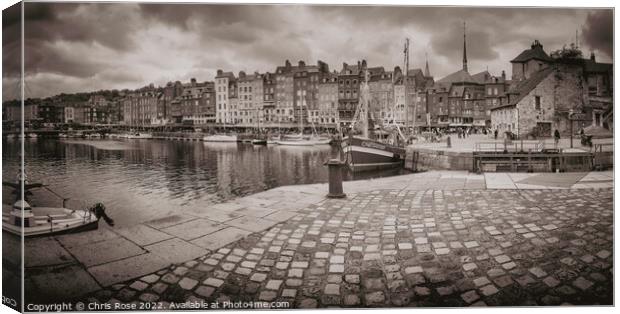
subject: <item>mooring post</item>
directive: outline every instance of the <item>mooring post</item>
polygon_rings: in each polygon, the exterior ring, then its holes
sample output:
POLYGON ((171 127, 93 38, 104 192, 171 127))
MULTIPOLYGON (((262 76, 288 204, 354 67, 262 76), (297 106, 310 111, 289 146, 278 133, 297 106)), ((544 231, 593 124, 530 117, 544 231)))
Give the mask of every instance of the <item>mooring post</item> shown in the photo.
POLYGON ((347 196, 343 192, 343 182, 342 169, 345 163, 338 159, 330 159, 327 163, 328 167, 329 177, 329 192, 327 195, 328 198, 344 198, 347 196))
POLYGON ((450 148, 451 148, 451 138, 449 135, 447 138, 447 147, 450 148))

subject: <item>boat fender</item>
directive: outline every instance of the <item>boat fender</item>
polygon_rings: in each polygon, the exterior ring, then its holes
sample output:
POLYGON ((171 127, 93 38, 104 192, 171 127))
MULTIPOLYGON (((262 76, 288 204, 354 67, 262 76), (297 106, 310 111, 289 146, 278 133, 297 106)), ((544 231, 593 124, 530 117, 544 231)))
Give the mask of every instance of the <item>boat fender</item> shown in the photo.
POLYGON ((97 218, 98 219, 99 219, 103 218, 106 223, 110 226, 114 226, 114 220, 108 216, 105 212, 105 206, 101 203, 99 202, 90 207, 90 210, 94 213, 97 218))

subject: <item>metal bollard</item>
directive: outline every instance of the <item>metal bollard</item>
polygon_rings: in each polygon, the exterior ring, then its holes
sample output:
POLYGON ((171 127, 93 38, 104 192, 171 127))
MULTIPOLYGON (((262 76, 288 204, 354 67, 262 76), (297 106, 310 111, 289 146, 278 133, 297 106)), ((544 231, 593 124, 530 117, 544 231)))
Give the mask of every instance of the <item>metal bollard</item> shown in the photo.
POLYGON ((329 177, 329 192, 327 195, 328 198, 344 198, 347 196, 343 192, 343 188, 342 184, 343 180, 342 171, 342 167, 346 164, 338 159, 330 159, 327 163, 328 167, 329 177))
POLYGON ((451 148, 451 138, 449 135, 447 138, 447 147, 450 148, 451 148))

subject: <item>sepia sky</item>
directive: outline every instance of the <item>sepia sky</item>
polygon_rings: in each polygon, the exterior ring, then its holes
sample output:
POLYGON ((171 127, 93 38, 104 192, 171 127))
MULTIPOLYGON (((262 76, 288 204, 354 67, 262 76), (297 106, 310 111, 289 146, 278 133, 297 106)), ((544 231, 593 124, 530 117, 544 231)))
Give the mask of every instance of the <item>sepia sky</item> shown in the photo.
MULTIPOLYGON (((382 65, 391 71, 395 65, 403 66, 403 47, 406 36, 411 39, 410 68, 423 68, 427 53, 431 72, 436 80, 461 68, 463 37, 462 21, 467 21, 467 48, 470 74, 488 69, 494 75, 499 75, 503 69, 511 76, 510 60, 529 47, 534 39, 540 40, 547 53, 575 41, 575 32, 579 29, 579 42, 586 56, 595 51, 598 61, 611 62, 613 54, 613 12, 609 10, 567 9, 541 9, 365 6, 241 5, 101 3, 91 4, 25 3, 26 97, 43 97, 65 92, 91 91, 101 89, 137 88, 150 83, 161 85, 174 80, 187 81, 194 76, 198 81, 212 80, 217 69, 237 72, 272 71, 287 59, 295 64, 299 59, 314 65, 318 59, 327 62, 331 70, 340 70, 343 62, 353 64, 365 58, 371 66, 382 65)), ((18 90, 20 38, 19 5, 3 10, 3 100, 15 98, 18 90)))

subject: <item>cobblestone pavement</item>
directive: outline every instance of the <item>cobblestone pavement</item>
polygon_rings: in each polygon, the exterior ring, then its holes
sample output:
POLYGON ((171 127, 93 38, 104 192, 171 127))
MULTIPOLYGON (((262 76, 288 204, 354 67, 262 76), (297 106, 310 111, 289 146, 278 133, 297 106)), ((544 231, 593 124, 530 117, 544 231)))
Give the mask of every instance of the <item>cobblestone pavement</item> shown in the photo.
POLYGON ((436 191, 385 190, 352 194, 345 200, 326 200, 302 210, 298 215, 263 232, 255 233, 205 256, 123 284, 118 284, 88 296, 83 301, 115 303, 158 302, 165 308, 173 302, 200 301, 283 301, 295 308, 329 307, 470 306, 590 304, 613 304, 613 246, 612 189, 588 190, 471 190, 436 191))

